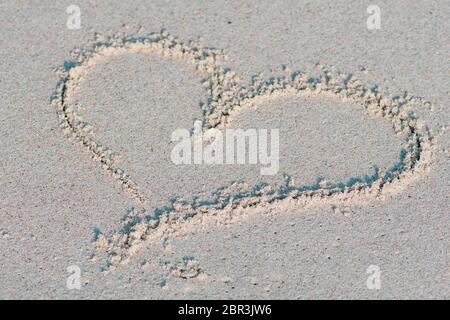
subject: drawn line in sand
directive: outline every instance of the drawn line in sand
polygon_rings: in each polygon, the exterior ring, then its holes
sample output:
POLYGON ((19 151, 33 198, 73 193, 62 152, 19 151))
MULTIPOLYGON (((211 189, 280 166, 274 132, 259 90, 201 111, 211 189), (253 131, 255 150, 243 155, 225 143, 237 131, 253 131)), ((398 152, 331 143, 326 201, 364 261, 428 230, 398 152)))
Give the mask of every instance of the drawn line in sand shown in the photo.
POLYGON ((124 263, 148 241, 163 238, 175 230, 185 228, 188 219, 192 225, 213 217, 217 221, 230 219, 247 208, 262 208, 269 209, 275 205, 286 209, 318 204, 329 204, 383 197, 383 194, 403 189, 416 177, 423 173, 432 161, 433 139, 427 127, 414 114, 414 108, 431 105, 422 98, 404 94, 393 97, 383 97, 375 87, 367 88, 358 80, 349 75, 337 74, 325 69, 316 77, 298 71, 287 76, 275 77, 265 80, 255 76, 250 84, 244 84, 237 73, 221 66, 223 54, 220 50, 203 48, 191 42, 185 43, 163 31, 150 34, 98 36, 91 47, 73 52, 73 60, 65 62, 63 67, 59 68, 60 80, 51 101, 57 111, 63 130, 87 149, 95 160, 120 183, 125 191, 140 204, 129 211, 124 219, 122 229, 111 235, 96 234, 96 245, 108 253, 109 267, 124 263), (166 206, 153 211, 146 209, 146 198, 137 185, 127 173, 116 165, 113 151, 102 145, 93 137, 92 126, 84 121, 67 101, 76 91, 78 82, 102 60, 125 53, 148 54, 157 54, 164 58, 180 60, 192 65, 204 77, 202 81, 208 93, 208 99, 202 106, 204 129, 225 128, 229 123, 229 117, 243 108, 263 102, 267 99, 282 96, 324 98, 352 102, 362 107, 368 114, 381 117, 390 122, 395 132, 405 138, 398 162, 383 172, 376 170, 372 175, 337 183, 328 183, 319 179, 313 186, 295 186, 287 175, 282 186, 275 187, 265 184, 249 186, 244 183, 234 183, 216 190, 206 198, 197 197, 190 201, 175 198, 166 206))

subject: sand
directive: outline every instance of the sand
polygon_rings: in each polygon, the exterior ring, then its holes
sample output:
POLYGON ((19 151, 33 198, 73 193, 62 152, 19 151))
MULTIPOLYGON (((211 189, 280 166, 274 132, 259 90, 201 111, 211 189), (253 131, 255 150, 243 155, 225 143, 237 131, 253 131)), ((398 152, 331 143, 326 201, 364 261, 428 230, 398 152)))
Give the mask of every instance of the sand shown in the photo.
POLYGON ((449 129, 448 2, 381 2, 381 30, 367 30, 367 6, 372 3, 258 1, 241 4, 216 1, 206 4, 172 1, 132 2, 80 1, 82 28, 70 31, 66 26, 68 4, 44 2, 19 5, 7 2, 1 3, 1 95, 0 251, 1 255, 0 298, 87 299, 110 298, 162 299, 181 298, 260 298, 269 299, 350 298, 391 299, 450 297, 449 230, 449 178, 450 136, 449 129), (175 165, 171 160, 171 133, 178 128, 192 129, 196 120, 203 122, 203 131, 237 128, 278 128, 280 132, 280 171, 275 176, 260 176, 260 165, 175 165), (380 286, 370 286, 374 268, 380 271, 380 286))

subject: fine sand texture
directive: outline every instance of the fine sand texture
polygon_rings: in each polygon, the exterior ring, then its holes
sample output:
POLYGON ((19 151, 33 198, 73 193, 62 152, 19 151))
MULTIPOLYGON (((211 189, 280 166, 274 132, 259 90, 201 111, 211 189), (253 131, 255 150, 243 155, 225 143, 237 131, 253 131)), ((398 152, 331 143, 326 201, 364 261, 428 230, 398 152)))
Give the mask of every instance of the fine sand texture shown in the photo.
POLYGON ((371 299, 450 298, 450 90, 449 1, 305 1, 82 1, 77 1, 81 24, 73 29, 71 2, 2 1, 0 5, 0 97, 0 299, 9 299, 371 299), (190 133, 189 141, 206 149, 212 144, 197 137, 234 129, 279 130, 279 161, 274 175, 262 175, 266 164, 209 163, 175 164, 171 155, 176 144, 171 135, 181 129, 190 133), (369 28, 370 6, 375 4, 380 10, 380 28, 369 28))

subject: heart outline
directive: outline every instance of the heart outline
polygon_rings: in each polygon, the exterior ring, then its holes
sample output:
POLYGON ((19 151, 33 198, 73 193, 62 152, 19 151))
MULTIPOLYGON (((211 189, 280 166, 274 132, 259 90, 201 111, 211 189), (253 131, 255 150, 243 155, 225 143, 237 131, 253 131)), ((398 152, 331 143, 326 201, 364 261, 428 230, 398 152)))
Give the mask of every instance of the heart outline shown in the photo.
POLYGON ((288 199, 315 199, 347 197, 354 194, 381 194, 387 185, 403 180, 425 170, 431 162, 433 141, 427 127, 419 121, 412 111, 413 106, 430 104, 423 99, 405 94, 391 98, 383 97, 375 88, 367 89, 356 79, 346 76, 332 74, 326 70, 318 77, 313 77, 301 72, 295 72, 290 75, 266 80, 255 77, 250 84, 245 85, 236 73, 221 66, 220 59, 224 56, 221 50, 200 47, 192 43, 185 43, 163 31, 162 32, 133 36, 113 35, 105 39, 96 40, 90 49, 74 52, 75 58, 65 62, 58 72, 61 78, 51 99, 52 105, 56 108, 62 129, 71 135, 90 151, 94 159, 100 162, 103 168, 119 181, 122 185, 143 207, 139 209, 132 208, 124 218, 122 230, 108 237, 98 233, 96 238, 98 246, 108 253, 110 266, 124 262, 146 242, 153 231, 163 225, 168 227, 199 213, 241 208, 288 199), (343 101, 351 101, 361 105, 370 113, 377 114, 391 121, 396 132, 406 134, 406 139, 399 162, 389 171, 382 173, 377 172, 365 179, 324 186, 318 181, 315 185, 300 188, 290 185, 289 176, 279 190, 264 191, 265 186, 256 186, 242 194, 229 194, 230 189, 240 186, 215 190, 216 200, 205 205, 201 200, 195 199, 189 203, 182 200, 173 200, 168 207, 161 208, 159 212, 148 213, 145 207, 145 198, 128 174, 114 163, 113 152, 89 137, 91 129, 66 102, 71 87, 76 88, 77 81, 84 75, 97 59, 111 56, 121 52, 131 52, 140 53, 145 51, 159 54, 163 57, 176 58, 191 64, 199 71, 208 75, 203 80, 207 85, 209 96, 202 108, 204 130, 227 127, 230 116, 241 108, 275 95, 331 97, 343 101))

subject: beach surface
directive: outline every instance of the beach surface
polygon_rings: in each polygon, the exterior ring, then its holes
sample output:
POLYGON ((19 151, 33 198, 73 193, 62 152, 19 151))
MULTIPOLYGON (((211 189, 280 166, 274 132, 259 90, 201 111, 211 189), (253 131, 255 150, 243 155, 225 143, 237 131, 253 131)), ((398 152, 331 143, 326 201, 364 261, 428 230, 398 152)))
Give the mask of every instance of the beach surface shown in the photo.
POLYGON ((0 289, 0 299, 406 299, 450 298, 450 82, 449 1, 242 1, 84 1, 4 1, 0 2, 0 289), (279 158, 276 174, 262 175, 263 164, 176 164, 173 160, 173 132, 179 129, 194 132, 197 121, 203 122, 199 131, 237 129, 279 129, 279 158), (380 7, 380 28, 369 28, 367 8, 372 5, 380 7), (79 8, 81 25, 74 27, 68 19, 75 12, 67 8, 73 4, 79 8))

